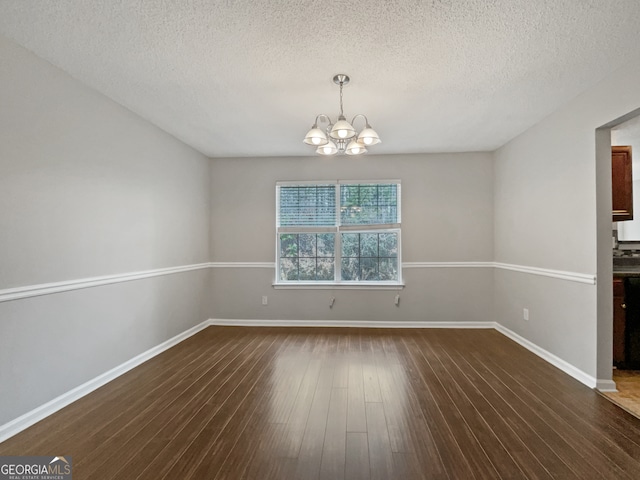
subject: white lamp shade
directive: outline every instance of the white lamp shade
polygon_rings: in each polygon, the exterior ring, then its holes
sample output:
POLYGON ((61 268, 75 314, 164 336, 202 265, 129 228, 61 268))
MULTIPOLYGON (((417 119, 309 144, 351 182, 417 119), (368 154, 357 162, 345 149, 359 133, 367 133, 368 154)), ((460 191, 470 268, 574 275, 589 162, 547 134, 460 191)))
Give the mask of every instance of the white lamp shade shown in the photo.
POLYGON ((326 145, 329 141, 325 133, 320 128, 314 127, 307 133, 303 141, 304 143, 309 145, 316 146, 326 145))
POLYGON ((348 139, 356 135, 356 132, 352 125, 348 122, 343 118, 338 120, 333 126, 329 134, 332 138, 339 139, 348 139))
POLYGON ((334 142, 328 140, 326 144, 317 148, 316 153, 327 156, 335 155, 338 151, 338 149, 334 142))
POLYGON ((372 128, 368 127, 361 131, 358 137, 358 141, 361 145, 370 146, 375 145, 381 143, 381 141, 377 133, 372 129, 372 128))
POLYGON ((363 154, 367 152, 366 148, 359 143, 354 138, 348 145, 345 151, 346 155, 358 155, 363 154))

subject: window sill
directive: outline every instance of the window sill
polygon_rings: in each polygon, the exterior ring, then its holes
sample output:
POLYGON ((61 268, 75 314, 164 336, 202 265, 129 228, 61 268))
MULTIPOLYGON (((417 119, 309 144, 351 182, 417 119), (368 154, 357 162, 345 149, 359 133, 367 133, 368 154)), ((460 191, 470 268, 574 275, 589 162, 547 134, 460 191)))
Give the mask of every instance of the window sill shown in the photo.
POLYGON ((401 290, 405 287, 404 283, 326 283, 310 282, 306 283, 302 282, 297 282, 295 283, 276 283, 272 284, 274 289, 281 289, 326 290, 401 290))

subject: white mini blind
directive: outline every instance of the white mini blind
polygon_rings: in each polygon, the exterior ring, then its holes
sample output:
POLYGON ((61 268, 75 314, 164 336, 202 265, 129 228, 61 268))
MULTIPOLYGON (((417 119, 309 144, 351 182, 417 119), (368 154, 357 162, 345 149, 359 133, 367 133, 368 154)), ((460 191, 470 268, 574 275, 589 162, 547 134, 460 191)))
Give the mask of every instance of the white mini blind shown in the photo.
POLYGON ((279 195, 278 226, 295 226, 299 227, 336 226, 336 185, 297 185, 295 186, 279 186, 279 195))

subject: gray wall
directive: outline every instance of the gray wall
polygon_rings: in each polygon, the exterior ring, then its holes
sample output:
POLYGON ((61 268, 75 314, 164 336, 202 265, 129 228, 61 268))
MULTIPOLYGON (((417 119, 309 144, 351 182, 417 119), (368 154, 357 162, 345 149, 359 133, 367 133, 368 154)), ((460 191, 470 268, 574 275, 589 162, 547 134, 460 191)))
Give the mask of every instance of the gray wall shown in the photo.
POLYGON ((495 261, 500 262, 597 275, 597 285, 591 286, 545 277, 531 278, 529 274, 500 270, 496 271, 495 297, 496 321, 598 379, 611 378, 611 172, 609 135, 606 130, 596 136, 596 129, 640 107, 640 90, 636 87, 640 71, 637 62, 630 62, 628 66, 612 75, 495 152, 495 261), (523 321, 522 308, 530 309, 530 321, 523 321))
MULTIPOLYGON (((119 105, 88 88, 22 48, 0 36, 0 206, 0 289, 205 262, 209 261, 209 160, 119 105)), ((39 297, 0 303, 0 425, 34 408, 208 318, 204 299, 210 272, 201 270, 39 297)))
MULTIPOLYGON (((349 180, 402 179, 402 262, 472 262, 493 260, 493 164, 491 154, 469 153, 465 154, 436 154, 321 158, 316 156, 297 158, 241 158, 212 160, 212 210, 211 249, 213 262, 274 262, 276 245, 275 228, 275 183, 286 180, 349 180)), ((338 290, 273 290, 274 269, 216 268, 213 272, 211 312, 215 318, 316 320, 453 321, 492 321, 493 272, 490 268, 404 269, 406 288, 400 292, 402 305, 398 308, 392 304, 397 292, 338 290), (269 306, 260 306, 261 295, 269 295, 269 306), (328 304, 331 296, 336 296, 335 308, 329 309, 328 304)))

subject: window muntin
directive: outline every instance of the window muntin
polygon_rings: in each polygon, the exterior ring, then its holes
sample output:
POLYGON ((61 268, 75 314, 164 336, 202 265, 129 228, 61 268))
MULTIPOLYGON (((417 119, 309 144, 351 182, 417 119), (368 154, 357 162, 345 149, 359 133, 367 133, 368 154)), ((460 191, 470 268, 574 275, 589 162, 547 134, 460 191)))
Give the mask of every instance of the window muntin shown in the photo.
POLYGON ((278 182, 277 187, 277 268, 276 283, 290 283, 401 284, 400 235, 400 181, 391 181, 358 182, 278 182))
POLYGON ((341 277, 343 281, 396 281, 398 277, 398 232, 394 231, 382 232, 341 233, 341 277))
POLYGON ((279 280, 284 281, 333 281, 335 276, 335 233, 322 233, 318 234, 310 233, 299 234, 285 233, 279 235, 280 254, 279 269, 279 280))

